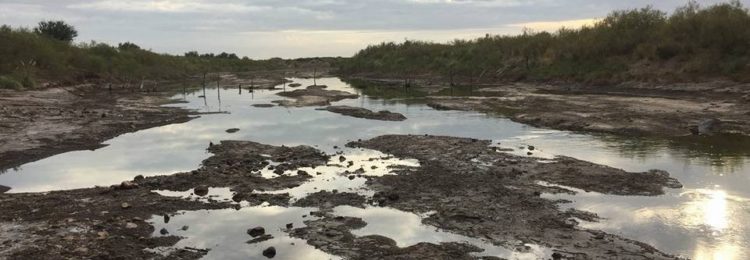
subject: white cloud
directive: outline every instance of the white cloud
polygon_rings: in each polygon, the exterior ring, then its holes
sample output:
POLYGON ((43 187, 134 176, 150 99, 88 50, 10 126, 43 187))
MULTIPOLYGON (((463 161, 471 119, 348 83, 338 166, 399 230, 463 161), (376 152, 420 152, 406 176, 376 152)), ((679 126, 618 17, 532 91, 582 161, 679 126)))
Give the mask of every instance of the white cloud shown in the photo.
POLYGON ((68 6, 69 8, 108 11, 143 12, 189 13, 197 12, 208 13, 212 12, 221 13, 248 12, 255 12, 269 10, 271 7, 251 5, 238 3, 221 3, 205 1, 197 1, 193 0, 189 1, 171 0, 107 0, 105 1, 73 4, 68 6))

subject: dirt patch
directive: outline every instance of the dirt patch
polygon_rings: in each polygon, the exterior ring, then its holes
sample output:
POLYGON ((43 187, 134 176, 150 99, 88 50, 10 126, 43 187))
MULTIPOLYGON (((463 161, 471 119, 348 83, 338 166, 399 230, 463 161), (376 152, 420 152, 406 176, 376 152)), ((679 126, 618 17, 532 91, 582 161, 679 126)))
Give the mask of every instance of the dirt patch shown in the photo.
POLYGON ((387 111, 387 110, 375 112, 371 110, 363 108, 347 106, 330 106, 320 110, 326 110, 331 112, 353 117, 360 118, 376 120, 389 121, 403 121, 407 119, 403 114, 387 111))
POLYGON ((282 106, 292 107, 313 106, 323 106, 331 104, 329 103, 347 99, 355 99, 359 97, 359 95, 337 90, 327 90, 322 87, 316 86, 310 86, 305 89, 298 89, 293 91, 276 93, 277 95, 290 98, 294 100, 287 100, 273 101, 282 106))

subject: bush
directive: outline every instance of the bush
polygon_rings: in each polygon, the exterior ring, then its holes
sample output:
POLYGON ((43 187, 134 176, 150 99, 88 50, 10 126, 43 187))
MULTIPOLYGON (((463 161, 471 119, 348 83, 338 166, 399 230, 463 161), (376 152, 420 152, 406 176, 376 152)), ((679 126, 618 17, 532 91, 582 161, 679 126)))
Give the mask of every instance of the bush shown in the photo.
POLYGON ((17 81, 10 77, 6 76, 0 76, 0 89, 10 89, 19 90, 23 89, 23 85, 17 81))
POLYGON ((35 33, 53 38, 62 41, 67 42, 71 42, 74 38, 78 36, 77 30, 72 26, 62 21, 41 21, 38 25, 34 30, 35 33))

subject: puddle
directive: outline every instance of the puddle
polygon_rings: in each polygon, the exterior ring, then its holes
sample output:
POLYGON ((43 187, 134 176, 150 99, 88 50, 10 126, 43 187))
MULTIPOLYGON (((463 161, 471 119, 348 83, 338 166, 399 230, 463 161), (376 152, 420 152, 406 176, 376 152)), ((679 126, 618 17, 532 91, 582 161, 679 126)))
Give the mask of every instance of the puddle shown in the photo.
POLYGON ((267 247, 273 247, 277 250, 274 259, 341 259, 307 245, 306 241, 289 237, 284 231, 288 223, 292 223, 294 227, 304 227, 303 220, 314 218, 308 213, 317 209, 311 208, 267 206, 258 206, 256 207, 244 207, 239 210, 231 209, 191 211, 183 211, 172 217, 168 223, 164 223, 163 217, 155 216, 147 221, 155 227, 154 236, 163 236, 160 232, 163 227, 171 235, 183 237, 174 247, 150 249, 166 255, 176 249, 185 249, 193 250, 210 249, 203 259, 269 259, 261 254, 267 247), (266 234, 272 235, 273 239, 251 244, 245 243, 254 238, 248 234, 247 229, 258 227, 263 227, 266 234), (306 218, 301 217, 308 214, 306 218), (182 227, 187 227, 186 231, 182 227))
MULTIPOLYGON (((289 193, 293 200, 295 201, 315 192, 322 191, 332 191, 357 193, 369 197, 373 196, 374 192, 365 188, 366 176, 382 176, 387 174, 391 174, 393 167, 417 167, 421 164, 415 159, 400 159, 383 153, 378 151, 366 149, 345 149, 337 151, 337 155, 333 155, 330 160, 326 165, 313 168, 309 167, 304 167, 284 172, 285 175, 296 175, 299 171, 303 171, 311 175, 313 178, 299 186, 291 188, 265 192, 265 193, 276 194, 289 193)), ((266 178, 273 178, 279 176, 267 168, 260 172, 266 178)))
POLYGON ((471 244, 485 250, 479 253, 475 253, 476 256, 492 256, 510 259, 517 259, 522 260, 526 259, 533 260, 543 258, 552 254, 551 250, 536 245, 530 244, 523 245, 519 243, 518 247, 525 246, 529 249, 524 252, 511 250, 504 247, 494 245, 480 239, 472 238, 448 232, 442 231, 437 228, 422 224, 422 217, 416 214, 405 212, 391 208, 379 207, 369 207, 365 209, 348 206, 340 206, 333 209, 333 214, 341 216, 357 217, 362 219, 368 224, 360 229, 353 230, 352 233, 357 236, 380 235, 393 239, 399 247, 408 247, 423 242, 427 242, 435 244, 446 242, 461 242, 471 244))

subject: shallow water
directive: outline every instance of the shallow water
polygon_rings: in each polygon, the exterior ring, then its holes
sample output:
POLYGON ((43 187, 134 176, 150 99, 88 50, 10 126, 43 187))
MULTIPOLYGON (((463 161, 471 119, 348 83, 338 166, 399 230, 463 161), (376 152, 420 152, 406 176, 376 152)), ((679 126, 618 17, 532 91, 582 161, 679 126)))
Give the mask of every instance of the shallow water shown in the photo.
MULTIPOLYGON (((0 184, 12 187, 11 192, 34 192, 115 184, 138 175, 163 175, 197 168, 202 160, 210 156, 205 150, 209 143, 228 139, 249 140, 276 145, 311 145, 329 153, 337 152, 332 146, 342 146, 349 140, 365 139, 384 134, 422 134, 445 135, 490 139, 505 147, 516 149, 515 153, 526 154, 519 146, 535 145, 534 156, 547 157, 565 155, 631 171, 644 171, 650 169, 665 169, 684 184, 684 189, 667 190, 667 194, 655 197, 623 197, 581 192, 577 195, 564 197, 575 202, 567 205, 597 213, 606 219, 596 223, 585 223, 581 225, 611 232, 649 243, 666 252, 698 259, 750 259, 750 217, 750 149, 746 139, 671 141, 622 138, 605 135, 590 135, 536 128, 479 113, 454 111, 436 111, 415 100, 394 98, 382 99, 367 96, 335 103, 339 105, 361 106, 373 110, 388 110, 404 114, 408 119, 402 122, 389 122, 360 119, 308 108, 257 108, 250 105, 282 99, 274 94, 278 91, 258 90, 250 93, 233 88, 218 89, 214 87, 207 90, 205 99, 201 90, 175 97, 188 103, 173 105, 205 112, 229 112, 225 114, 206 115, 186 123, 158 127, 124 135, 105 142, 109 146, 93 151, 69 152, 28 164, 0 175, 0 184), (239 132, 232 134, 224 132, 229 128, 240 128, 239 132)), ((359 93, 364 92, 334 78, 318 79, 330 88, 359 93)), ((292 79, 304 86, 312 84, 312 80, 292 79)), ((311 191, 300 187, 298 197, 311 191)))

